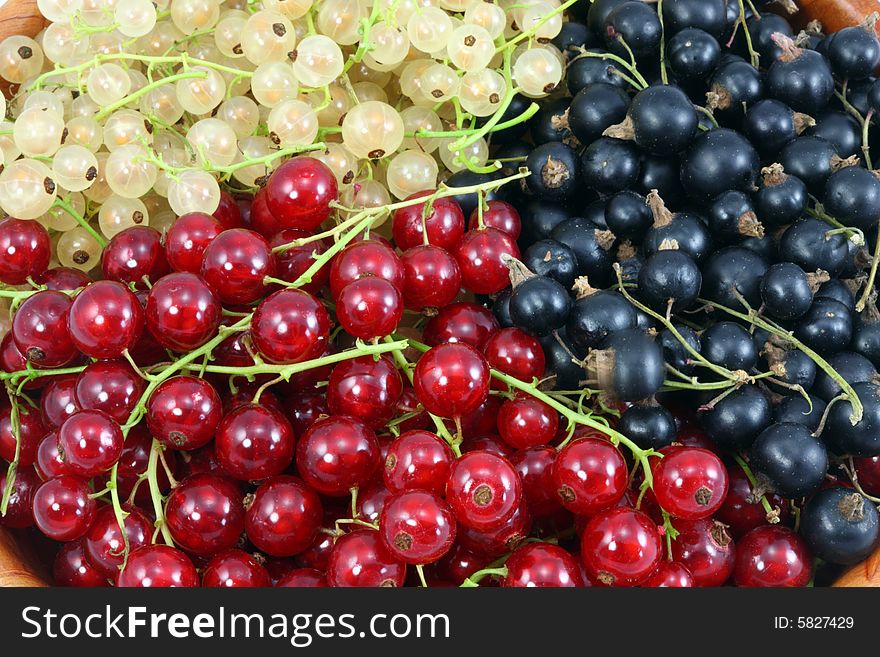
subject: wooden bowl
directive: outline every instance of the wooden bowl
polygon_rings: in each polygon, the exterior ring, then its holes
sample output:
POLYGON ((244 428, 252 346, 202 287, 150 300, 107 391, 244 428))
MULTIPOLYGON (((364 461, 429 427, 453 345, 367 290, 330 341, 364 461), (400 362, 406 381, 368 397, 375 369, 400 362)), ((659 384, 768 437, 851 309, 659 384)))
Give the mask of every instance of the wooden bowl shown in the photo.
MULTIPOLYGON (((819 20, 827 31, 836 31, 844 27, 860 23, 873 12, 880 10, 877 0, 796 0, 801 10, 796 16, 791 17, 794 24, 801 26, 812 20, 819 20)), ((40 564, 34 563, 25 545, 20 545, 23 539, 0 527, 0 587, 19 586, 27 587, 48 586, 48 578, 40 564)), ((40 14, 34 0, 1 0, 5 4, 0 5, 0 39, 16 34, 34 36, 47 24, 40 14)), ((835 587, 880 587, 880 547, 876 552, 864 562, 851 568, 834 583, 835 587)))

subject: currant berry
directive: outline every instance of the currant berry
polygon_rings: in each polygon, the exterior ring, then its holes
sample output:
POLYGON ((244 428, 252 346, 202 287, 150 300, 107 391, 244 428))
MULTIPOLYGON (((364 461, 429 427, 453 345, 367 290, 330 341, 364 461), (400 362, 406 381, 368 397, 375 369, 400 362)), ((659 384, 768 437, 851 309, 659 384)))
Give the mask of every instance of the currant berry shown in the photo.
POLYGON ((344 287, 337 298, 337 317, 344 330, 354 337, 364 340, 371 340, 391 334, 400 323, 403 313, 403 301, 399 290, 389 281, 374 277, 358 278, 344 287))
POLYGON ((299 228, 312 231, 330 216, 331 203, 338 199, 338 188, 335 176, 330 168, 319 160, 309 157, 296 157, 285 162, 272 173, 266 186, 266 203, 269 210, 285 228, 299 228))
POLYGON ((120 283, 112 281, 99 281, 91 284, 78 294, 71 305, 68 320, 68 328, 72 340, 78 349, 91 358, 102 359, 119 358, 125 350, 133 348, 140 338, 144 325, 144 313, 141 305, 137 298, 130 290, 120 283))
POLYGON ((573 440, 560 451, 553 465, 552 474, 558 496, 565 508, 580 515, 591 516, 618 503, 622 498, 628 485, 628 473, 626 463, 618 449, 608 442, 598 438, 585 438, 578 440, 573 440))
POLYGON ((518 328, 513 327, 501 329, 493 333, 486 342, 483 350, 487 361, 491 368, 498 370, 522 381, 530 382, 543 376, 545 369, 545 355, 538 340, 518 328))
POLYGON ((207 587, 237 588, 250 587, 267 587, 271 585, 271 580, 266 568, 262 565, 251 555, 241 550, 232 549, 217 555, 208 563, 202 575, 202 586, 207 587))
POLYGON ((295 363, 320 356, 326 348, 329 340, 330 321, 326 311, 320 302, 308 293, 293 289, 276 291, 262 302, 254 313, 251 324, 251 337, 257 350, 269 360, 278 363, 295 363))
POLYGON ((489 368, 484 357, 475 349, 468 344, 448 343, 434 347, 420 358, 415 368, 413 382, 416 395, 426 410, 435 415, 452 418, 460 417, 477 409, 487 398, 489 390, 489 368))
POLYGON ((19 465, 28 466, 34 463, 39 444, 47 432, 44 426, 39 413, 32 409, 25 407, 19 409, 17 421, 19 430, 13 431, 13 416, 11 407, 0 409, 0 457, 10 463, 16 460, 17 451, 19 465))
POLYGON ((363 240, 349 245, 333 258, 330 270, 330 285, 332 298, 337 299, 345 287, 350 283, 360 278, 370 276, 386 280, 399 290, 403 288, 404 276, 403 265, 400 258, 391 247, 379 241, 373 240, 363 240))
POLYGON ((109 581, 92 565, 86 557, 81 539, 63 544, 55 557, 52 572, 55 585, 63 587, 109 587, 109 581))
POLYGON ((24 300, 16 311, 12 321, 11 334, 17 348, 34 367, 43 368, 60 367, 70 362, 78 353, 70 335, 67 324, 71 306, 71 301, 66 295, 56 291, 46 290, 32 295, 24 300))
POLYGON ((802 587, 808 584, 812 576, 812 558, 809 550, 803 539, 791 530, 785 527, 767 525, 753 530, 747 534, 737 543, 735 568, 733 574, 734 582, 737 586, 768 587, 802 587))
POLYGON ((242 481, 259 480, 279 474, 289 466, 293 459, 295 444, 294 434, 287 419, 281 414, 269 408, 256 404, 246 404, 237 407, 226 415, 220 423, 216 431, 215 444, 216 456, 223 469, 233 477, 242 481))
POLYGON ((298 471, 307 484, 323 495, 334 496, 347 495, 351 488, 365 484, 377 470, 380 458, 379 446, 373 431, 356 419, 340 416, 331 416, 314 423, 301 438, 296 450, 296 463, 298 471))
POLYGON ((515 241, 510 235, 494 228, 487 228, 467 232, 452 250, 461 272, 463 286, 475 294, 494 294, 501 291, 510 284, 508 267, 506 261, 508 257, 519 259, 520 253, 515 241))
POLYGON ((126 422, 146 387, 146 381, 124 360, 105 360, 89 364, 76 378, 74 391, 76 408, 84 410, 97 410, 105 413, 118 423, 126 422))
POLYGON ((499 410, 497 420, 498 431, 504 441, 513 448, 520 449, 547 444, 555 437, 558 429, 558 413, 546 404, 535 398, 527 395, 523 395, 503 402, 499 410))
POLYGON ((334 545, 327 568, 327 582, 332 587, 402 587, 405 581, 406 565, 393 557, 384 546, 378 531, 367 529, 359 529, 339 538, 334 545))
POLYGON ((455 539, 456 531, 456 521, 450 508, 440 497, 430 492, 414 490, 394 494, 386 500, 379 519, 380 534, 384 546, 395 559, 408 564, 426 564, 436 561, 449 551, 455 539))
POLYGON ((714 514, 722 505, 727 494, 728 484, 727 471, 718 456, 705 449, 681 447, 663 450, 664 455, 653 467, 654 494, 661 507, 676 517, 690 519, 704 518, 714 514))
POLYGON ((185 587, 197 587, 199 583, 198 573, 191 561, 183 552, 170 546, 158 544, 144 546, 130 553, 125 568, 116 575, 116 587, 156 588, 185 587))
POLYGON ((140 288, 147 287, 147 283, 153 283, 169 272, 170 268, 161 242, 162 234, 153 228, 145 226, 133 226, 115 234, 101 253, 101 267, 105 279, 117 281, 126 285, 133 284, 140 288))
POLYGON ((606 586, 633 586, 645 579, 657 568, 663 556, 663 549, 657 527, 647 515, 636 510, 624 507, 616 507, 601 512, 591 518, 585 527, 581 536, 581 556, 590 580, 606 586))
POLYGON ((708 518, 694 520, 676 520, 673 527, 680 533, 672 543, 672 552, 674 560, 685 565, 692 574, 694 585, 699 587, 720 586, 728 580, 733 571, 735 560, 735 546, 724 524, 708 518))
POLYGON ((446 489, 446 498, 457 519, 462 525, 478 530, 491 530, 505 524, 512 516, 520 504, 522 497, 522 484, 515 469, 505 458, 483 451, 472 451, 455 460, 450 469, 446 489))
POLYGON ((97 410, 83 410, 68 418, 58 430, 58 450, 66 472, 87 479, 108 471, 119 459, 122 452, 124 438, 119 424, 105 412, 97 410))
POLYGON ((27 282, 27 278, 39 275, 48 268, 52 250, 48 233, 44 227, 36 221, 18 219, 10 217, 0 221, 0 253, 4 254, 0 266, 0 281, 8 285, 21 285, 27 282))
POLYGON ((583 580, 578 563, 574 557, 561 547, 545 543, 533 543, 518 547, 510 556, 505 563, 508 573, 501 579, 501 586, 505 588, 513 588, 526 587, 530 588, 543 587, 563 588, 584 586, 583 580))
POLYGON ((174 271, 198 274, 200 272, 204 252, 212 241, 223 231, 223 227, 219 221, 210 215, 199 212, 194 212, 180 216, 168 229, 165 236, 165 252, 168 263, 174 271))
POLYGON ((124 508, 126 515, 123 521, 127 545, 124 539, 118 520, 112 507, 106 506, 98 511, 90 528, 82 540, 83 549, 90 564, 105 578, 114 578, 124 562, 124 552, 126 548, 132 551, 149 544, 153 530, 151 521, 140 511, 134 507, 124 508))
MULTIPOLYGON (((450 251, 464 235, 465 223, 461 207, 452 199, 447 197, 435 199, 428 208, 428 203, 411 205, 395 210, 392 220, 392 232, 395 243, 403 251, 425 243, 424 233, 427 233, 427 243, 450 251)), ((422 191, 408 197, 406 201, 430 196, 433 192, 422 191)))
POLYGON ((403 382, 391 359, 385 356, 375 359, 371 356, 362 356, 339 363, 335 366, 328 381, 327 390, 327 403, 332 414, 349 416, 357 418, 375 431, 383 427, 394 417, 396 405, 403 390, 403 382))
POLYGON ((254 302, 265 294, 266 288, 264 281, 265 277, 275 275, 277 266, 276 259, 266 239, 257 233, 244 229, 234 229, 224 231, 210 242, 204 252, 200 271, 203 278, 223 304, 245 304, 254 302))
POLYGON ((207 444, 214 436, 222 417, 222 407, 220 396, 211 384, 204 380, 188 376, 178 376, 167 379, 157 386, 147 401, 146 421, 151 433, 160 443, 172 449, 183 450, 194 450, 207 444))
POLYGON ((178 352, 192 351, 203 345, 216 334, 222 315, 222 308, 217 298, 202 278, 191 272, 169 274, 160 279, 149 291, 145 311, 146 325, 152 336, 165 348, 178 352))
POLYGON ((437 314, 429 320, 424 329, 424 341, 431 346, 454 342, 463 342, 481 350, 485 347, 487 341, 499 328, 499 323, 490 310, 477 304, 469 302, 460 302, 451 304, 439 310, 437 314))
POLYGON ((312 544, 321 525, 323 513, 321 501, 317 494, 299 479, 292 476, 275 476, 260 485, 247 505, 245 527, 248 539, 262 552, 277 557, 292 556, 303 552, 312 544))
POLYGON ((226 478, 208 474, 196 474, 185 479, 173 489, 166 502, 165 514, 167 525, 176 543, 186 550, 195 554, 208 556, 230 548, 236 543, 244 530, 245 516, 242 494, 237 484, 226 478))
POLYGON ((97 503, 90 497, 91 491, 86 480, 71 475, 63 475, 44 482, 34 495, 33 510, 35 523, 43 534, 55 541, 71 541, 82 537, 88 530, 95 516, 97 503))
POLYGON ((407 308, 420 311, 426 308, 441 308, 453 302, 460 291, 462 279, 460 270, 456 261, 448 251, 433 245, 414 246, 401 255, 404 277, 402 288, 404 302, 407 308))
POLYGON ((390 446, 384 462, 383 481, 390 492, 398 492, 409 490, 424 490, 440 496, 444 493, 450 467, 455 458, 449 446, 435 434, 421 430, 412 430, 401 434, 390 446))

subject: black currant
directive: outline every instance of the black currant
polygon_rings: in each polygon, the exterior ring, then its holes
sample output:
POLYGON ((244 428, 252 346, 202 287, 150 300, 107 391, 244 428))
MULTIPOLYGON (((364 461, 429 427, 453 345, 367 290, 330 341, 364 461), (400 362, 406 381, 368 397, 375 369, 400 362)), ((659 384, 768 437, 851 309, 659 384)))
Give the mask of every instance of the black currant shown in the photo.
POLYGON ((801 512, 800 523, 800 533, 816 557, 832 563, 849 565, 861 562, 873 552, 880 539, 880 521, 876 507, 859 493, 848 487, 835 486, 820 490, 811 498, 801 512))
POLYGON ((536 336, 546 335, 566 324, 571 308, 571 298, 566 289, 558 281, 546 276, 533 276, 514 287, 510 297, 509 306, 511 319, 515 325, 536 336))
POLYGON ((676 249, 666 249, 657 252, 647 258, 639 273, 638 282, 639 295, 647 304, 665 315, 670 304, 673 312, 686 309, 693 305, 700 293, 702 278, 699 268, 691 256, 684 252, 676 249))
POLYGON ((584 144, 589 144, 600 138, 607 128, 624 120, 629 106, 630 100, 625 91, 618 86, 602 82, 596 82, 583 87, 571 100, 568 118, 569 127, 578 140, 584 144))
POLYGON ((579 349, 584 350, 596 348, 613 332, 636 328, 638 324, 638 318, 634 308, 622 295, 616 292, 601 290, 591 292, 587 290, 573 304, 566 329, 570 342, 579 349))
POLYGON ((565 244, 549 239, 534 242, 523 254, 523 263, 532 271, 541 276, 547 276, 557 281, 566 289, 570 289, 573 284, 578 273, 578 265, 577 258, 573 250, 565 244))
POLYGON ((752 191, 758 174, 759 162, 757 153, 749 141, 740 134, 731 130, 722 128, 703 133, 695 138, 683 158, 681 168, 681 181, 685 189, 692 197, 703 202, 708 202, 724 191, 731 190, 752 191))
POLYGON ((824 445, 819 439, 813 436, 805 425, 798 423, 772 424, 756 438, 749 451, 750 462, 755 471, 765 476, 770 482, 776 492, 787 498, 800 498, 815 492, 823 481, 828 469, 828 456, 824 445))
POLYGON ((772 416, 771 406, 765 395, 754 385, 748 384, 741 386, 708 408, 700 409, 699 416, 703 427, 720 447, 733 450, 746 449, 752 444, 757 436, 770 424, 772 416))
POLYGON ((788 262, 774 264, 768 268, 761 282, 761 299, 766 313, 774 319, 782 321, 792 320, 802 316, 808 311, 813 301, 813 290, 808 276, 798 265, 788 262))
POLYGON ((635 404, 622 413, 617 428, 622 433, 632 440, 642 449, 659 449, 669 445, 676 439, 677 429, 674 418, 670 412, 662 406, 653 404, 635 404))

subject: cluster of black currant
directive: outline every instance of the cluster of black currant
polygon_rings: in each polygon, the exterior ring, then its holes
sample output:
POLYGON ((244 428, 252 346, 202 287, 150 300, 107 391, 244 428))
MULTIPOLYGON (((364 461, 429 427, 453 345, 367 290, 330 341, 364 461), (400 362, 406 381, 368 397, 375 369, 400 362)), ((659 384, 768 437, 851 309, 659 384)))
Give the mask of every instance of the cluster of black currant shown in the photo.
MULTIPOLYGON (((514 286, 491 301, 500 325, 519 327, 540 338, 555 389, 610 389, 621 403, 618 429, 644 448, 661 449, 681 439, 681 422, 701 423, 705 441, 746 468, 758 494, 773 492, 790 501, 780 520, 797 529, 819 559, 840 564, 863 560, 878 544, 877 484, 880 471, 880 319, 875 288, 880 210, 880 179, 872 169, 871 148, 880 135, 871 117, 880 110, 880 83, 872 78, 880 57, 872 20, 827 36, 813 23, 798 34, 770 3, 715 0, 668 0, 654 4, 621 0, 582 1, 554 42, 568 57, 567 88, 550 96, 528 124, 493 133, 494 156, 513 168, 524 161, 532 175, 496 194, 521 210, 520 261, 510 261, 514 286)), ((450 178, 449 185, 473 184, 481 176, 464 170, 450 178)), ((520 97, 509 112, 522 112, 530 101, 520 97)), ((477 199, 458 198, 467 215, 477 199)))

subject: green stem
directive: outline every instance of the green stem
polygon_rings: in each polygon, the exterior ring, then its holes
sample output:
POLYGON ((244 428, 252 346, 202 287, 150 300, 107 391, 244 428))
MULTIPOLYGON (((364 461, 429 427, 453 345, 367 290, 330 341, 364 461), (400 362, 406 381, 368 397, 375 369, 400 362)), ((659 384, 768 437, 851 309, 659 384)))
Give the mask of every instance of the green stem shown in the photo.
POLYGON ((154 438, 152 442, 147 471, 147 477, 156 519, 154 524, 160 531, 166 544, 173 547, 175 545, 164 514, 164 508, 162 495, 158 483, 157 470, 159 459, 159 452, 163 446, 154 438))
MULTIPOLYGON (((753 492, 758 490, 758 483, 750 467, 746 462, 739 454, 733 453, 733 457, 736 462, 743 471, 747 478, 753 492)), ((768 521, 774 524, 779 522, 778 513, 770 504, 764 493, 760 498, 761 504, 767 515, 768 521)))
POLYGON ((491 568, 485 568, 474 573, 464 580, 464 581, 460 586, 460 588, 474 588, 479 587, 479 581, 488 576, 506 577, 508 574, 508 568, 501 566, 503 567, 491 568))
POLYGON ((55 206, 63 210, 72 216, 82 228, 92 236, 103 249, 109 242, 98 232, 92 227, 89 223, 67 200, 57 197, 54 202, 55 206))
POLYGON ((864 290, 855 308, 858 313, 864 309, 870 298, 873 290, 879 263, 880 263, 880 234, 878 234, 872 258, 870 270, 868 278, 865 284, 864 290))
POLYGON ((668 76, 666 64, 666 59, 665 28, 663 10, 663 0, 657 0, 657 11, 661 29, 660 54, 660 65, 661 79, 663 84, 668 84, 668 76))
POLYGON ((759 65, 759 57, 753 46, 752 38, 746 22, 744 0, 738 0, 739 10, 739 20, 742 26, 752 66, 757 69, 759 65))
POLYGON ((207 73, 202 71, 187 71, 166 77, 146 85, 129 95, 101 109, 94 117, 96 121, 101 121, 117 110, 140 98, 155 89, 165 85, 175 83, 180 80, 186 79, 199 78, 203 79, 207 77, 207 73))

